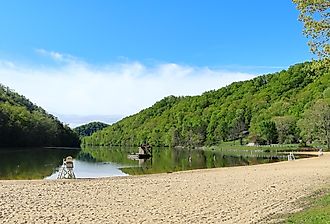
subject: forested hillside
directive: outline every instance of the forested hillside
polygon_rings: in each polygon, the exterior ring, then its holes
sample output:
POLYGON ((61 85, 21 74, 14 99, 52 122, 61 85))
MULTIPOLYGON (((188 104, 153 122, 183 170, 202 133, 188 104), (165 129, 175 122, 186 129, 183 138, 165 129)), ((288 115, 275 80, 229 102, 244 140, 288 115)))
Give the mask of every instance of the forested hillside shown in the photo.
POLYGON ((151 107, 124 119, 90 136, 83 139, 83 144, 90 145, 138 145, 145 142, 155 146, 190 146, 215 145, 221 142, 248 137, 249 141, 263 144, 282 143, 311 142, 317 140, 323 143, 329 143, 330 135, 330 74, 329 67, 316 65, 312 61, 292 66, 288 69, 277 73, 260 76, 251 80, 235 83, 215 91, 206 92, 200 96, 188 97, 179 97, 169 96, 156 103, 151 107))
POLYGON ((49 114, 44 110, 42 108, 35 105, 23 96, 20 95, 6 87, 0 84, 0 147, 36 146, 80 146, 79 138, 68 126, 64 125, 55 117, 49 114))
POLYGON ((90 136, 91 135, 95 132, 101 130, 110 125, 100 122, 90 122, 90 123, 83 125, 77 127, 73 129, 80 137, 90 136))

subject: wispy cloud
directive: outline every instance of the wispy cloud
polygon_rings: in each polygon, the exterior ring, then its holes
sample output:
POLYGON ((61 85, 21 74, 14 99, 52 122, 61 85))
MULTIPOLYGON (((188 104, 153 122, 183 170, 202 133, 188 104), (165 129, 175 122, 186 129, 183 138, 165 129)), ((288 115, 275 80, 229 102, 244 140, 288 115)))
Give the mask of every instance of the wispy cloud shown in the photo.
POLYGON ((74 57, 68 57, 63 54, 39 50, 39 53, 50 56, 55 60, 59 60, 65 63, 59 67, 41 67, 21 65, 14 62, 0 61, 0 83, 6 85, 27 97, 50 112, 58 114, 95 115, 129 115, 150 106, 157 101, 168 95, 174 95, 178 96, 187 95, 197 95, 209 90, 216 89, 227 85, 235 81, 246 80, 254 77, 257 75, 237 72, 230 72, 222 70, 214 70, 207 67, 197 67, 168 63, 157 64, 152 66, 147 66, 140 62, 133 62, 121 63, 98 66, 75 60, 74 57))
POLYGON ((276 72, 285 69, 286 69, 290 66, 285 66, 261 65, 237 65, 233 64, 231 65, 222 65, 221 67, 222 69, 226 69, 230 71, 244 71, 248 73, 259 74, 264 74, 276 72))
POLYGON ((58 62, 62 62, 69 63, 77 62, 78 60, 77 58, 69 54, 65 54, 53 51, 48 51, 44 49, 35 49, 35 51, 38 55, 46 57, 48 57, 53 60, 58 62))

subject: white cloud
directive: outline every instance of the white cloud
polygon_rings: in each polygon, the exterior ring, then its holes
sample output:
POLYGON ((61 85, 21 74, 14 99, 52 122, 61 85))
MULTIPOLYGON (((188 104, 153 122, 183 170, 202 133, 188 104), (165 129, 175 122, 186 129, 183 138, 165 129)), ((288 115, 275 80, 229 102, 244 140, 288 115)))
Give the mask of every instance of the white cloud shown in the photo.
POLYGON ((59 67, 40 67, 21 65, 14 62, 0 61, 0 82, 8 86, 50 112, 58 114, 72 114, 84 116, 89 115, 129 115, 150 106, 164 97, 170 95, 182 96, 183 95, 197 95, 209 90, 220 88, 235 81, 246 80, 255 77, 256 75, 244 73, 215 70, 205 67, 194 67, 175 64, 165 63, 152 66, 147 66, 139 62, 119 63, 110 65, 96 66, 74 60, 71 56, 69 61, 64 54, 39 50, 39 53, 48 54, 55 60, 66 60, 67 61, 59 67))
POLYGON ((55 61, 59 62, 74 63, 76 61, 78 61, 78 59, 72 56, 73 55, 59 53, 59 52, 52 51, 48 51, 44 49, 35 49, 35 52, 39 55, 44 57, 48 57, 55 61))

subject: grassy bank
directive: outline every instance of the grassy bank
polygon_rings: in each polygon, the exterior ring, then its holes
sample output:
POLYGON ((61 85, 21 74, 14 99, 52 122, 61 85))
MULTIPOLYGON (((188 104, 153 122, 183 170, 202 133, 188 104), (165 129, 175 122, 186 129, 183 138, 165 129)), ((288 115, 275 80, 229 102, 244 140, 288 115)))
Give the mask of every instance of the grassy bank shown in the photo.
POLYGON ((238 150, 253 150, 272 151, 297 151, 301 150, 301 149, 298 144, 287 144, 277 145, 279 144, 274 145, 270 145, 250 146, 245 145, 247 144, 241 145, 240 145, 239 141, 233 141, 229 142, 222 142, 222 143, 212 147, 210 147, 219 150, 229 150, 233 149, 238 150))
POLYGON ((267 152, 268 151, 280 151, 284 152, 293 151, 318 151, 318 147, 323 149, 323 151, 327 151, 326 147, 325 145, 315 144, 306 147, 302 147, 298 144, 281 144, 263 145, 249 146, 245 143, 248 142, 245 140, 243 146, 242 144, 241 146, 239 141, 221 142, 221 143, 214 146, 209 147, 205 147, 208 149, 225 150, 259 150, 267 152))
POLYGON ((240 145, 239 142, 226 142, 217 146, 218 149, 233 149, 252 150, 273 151, 297 151, 299 148, 298 144, 292 144, 274 145, 266 145, 254 146, 240 145))
POLYGON ((302 212, 295 213, 289 216, 286 221, 285 223, 290 224, 329 224, 330 222, 330 189, 328 189, 323 191, 319 192, 309 199, 308 198, 307 204, 308 204, 307 208, 301 211, 302 212))

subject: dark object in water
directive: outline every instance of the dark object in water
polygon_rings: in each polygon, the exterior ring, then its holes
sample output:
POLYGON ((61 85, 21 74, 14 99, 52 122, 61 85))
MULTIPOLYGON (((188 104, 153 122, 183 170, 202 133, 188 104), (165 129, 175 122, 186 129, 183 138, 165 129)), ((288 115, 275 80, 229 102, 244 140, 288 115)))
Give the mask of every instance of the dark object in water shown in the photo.
POLYGON ((153 155, 149 154, 137 154, 138 158, 141 159, 147 159, 151 157, 153 155))
POLYGON ((139 153, 137 154, 142 155, 147 155, 151 156, 152 154, 152 147, 148 144, 142 144, 139 148, 139 153))
POLYGON ((152 157, 152 147, 148 144, 142 144, 139 148, 139 152, 136 154, 132 154, 128 155, 128 158, 131 159, 150 159, 148 158, 152 157))

